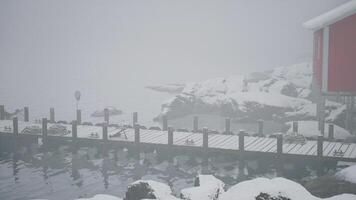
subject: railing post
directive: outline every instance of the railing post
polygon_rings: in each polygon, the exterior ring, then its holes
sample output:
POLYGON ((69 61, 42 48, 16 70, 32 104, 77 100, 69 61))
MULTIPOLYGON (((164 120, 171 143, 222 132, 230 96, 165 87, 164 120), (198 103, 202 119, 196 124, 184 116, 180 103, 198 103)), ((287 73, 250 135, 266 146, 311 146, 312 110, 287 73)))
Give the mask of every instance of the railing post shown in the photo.
POLYGON ((317 141, 317 155, 318 157, 322 157, 323 155, 323 138, 324 140, 323 136, 318 136, 317 141))
POLYGON ((135 127, 135 126, 138 122, 138 113, 137 112, 133 112, 133 127, 135 127))
POLYGON ((134 130, 135 134, 135 143, 138 144, 140 143, 140 126, 137 124, 135 124, 134 128, 135 132, 134 130))
POLYGON ((168 127, 168 120, 166 115, 162 116, 162 129, 163 131, 167 131, 168 127))
POLYGON ((48 121, 47 123, 47 118, 43 118, 42 121, 42 138, 43 144, 46 148, 47 144, 47 136, 48 134, 47 125, 48 121))
POLYGON ((5 120, 5 109, 4 105, 0 105, 0 120, 5 120))
POLYGON ((328 139, 330 140, 334 139, 334 125, 333 124, 329 124, 328 131, 328 139))
POLYGON ((17 137, 19 133, 18 128, 18 119, 19 118, 15 117, 13 119, 13 133, 15 137, 17 137))
POLYGON ((239 140, 239 150, 240 152, 244 152, 245 151, 244 146, 244 139, 245 133, 242 129, 241 131, 240 129, 238 138, 239 140))
POLYGON ((102 138, 105 144, 108 140, 108 128, 106 124, 104 126, 103 124, 103 129, 102 134, 103 132, 103 138, 102 138))
POLYGON ((50 108, 50 123, 55 123, 55 112, 54 108, 50 108))
POLYGON ((104 120, 108 125, 109 123, 109 112, 108 108, 105 108, 104 111, 104 120))
POLYGON ((173 129, 174 128, 170 127, 168 129, 168 144, 170 147, 173 146, 173 129))
POLYGON ((29 122, 29 108, 28 107, 24 107, 24 120, 25 122, 29 122))
POLYGON ((77 138, 77 123, 78 122, 74 121, 72 123, 72 136, 73 140, 76 140, 77 138))
POLYGON ((231 126, 230 128, 231 123, 231 119, 230 118, 226 118, 225 121, 225 134, 230 134, 231 132, 231 126))
POLYGON ((277 137, 277 154, 279 155, 283 154, 283 136, 282 134, 278 134, 277 137))
POLYGON ((208 130, 205 126, 203 129, 203 147, 204 149, 208 149, 208 130))
POLYGON ((294 133, 298 133, 298 121, 293 121, 293 131, 294 133))
POLYGON ((76 112, 76 120, 78 125, 80 125, 82 123, 81 118, 82 120, 81 115, 81 111, 79 108, 76 112))
POLYGON ((258 135, 262 136, 263 134, 263 130, 264 124, 263 120, 258 120, 258 135))
POLYGON ((193 132, 198 132, 198 127, 199 129, 198 124, 198 119, 199 121, 198 116, 194 116, 193 121, 193 132))

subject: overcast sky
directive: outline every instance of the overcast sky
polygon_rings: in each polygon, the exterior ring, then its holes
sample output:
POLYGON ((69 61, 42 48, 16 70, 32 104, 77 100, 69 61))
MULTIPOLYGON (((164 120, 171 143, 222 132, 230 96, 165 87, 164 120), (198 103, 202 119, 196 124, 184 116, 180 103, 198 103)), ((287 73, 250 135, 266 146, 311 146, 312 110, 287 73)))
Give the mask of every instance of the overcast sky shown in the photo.
POLYGON ((312 33, 300 25, 305 21, 346 2, 346 0, 252 0, 178 1, 130 0, 126 1, 92 0, 83 1, 79 0, 0 0, 0 100, 7 100, 29 98, 34 89, 39 93, 47 94, 47 90, 52 89, 52 101, 58 100, 57 92, 68 91, 72 93, 75 88, 90 88, 108 96, 109 90, 118 93, 137 90, 149 84, 170 83, 177 83, 189 81, 197 81, 215 77, 243 74, 259 70, 266 70, 276 66, 287 65, 310 60, 312 52, 312 33))

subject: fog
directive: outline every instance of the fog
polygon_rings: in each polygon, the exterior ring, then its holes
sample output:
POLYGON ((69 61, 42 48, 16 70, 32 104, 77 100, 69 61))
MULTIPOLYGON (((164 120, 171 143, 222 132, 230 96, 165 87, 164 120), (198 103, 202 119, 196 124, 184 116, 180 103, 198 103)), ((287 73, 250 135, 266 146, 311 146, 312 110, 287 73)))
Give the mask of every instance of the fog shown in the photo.
POLYGON ((143 89, 146 85, 170 83, 179 83, 204 80, 209 78, 242 74, 254 71, 266 70, 276 66, 292 64, 311 60, 312 50, 312 33, 300 26, 303 22, 347 1, 344 0, 312 0, 236 1, 57 1, 37 0, 21 1, 5 0, 0 2, 0 102, 12 109, 26 105, 31 107, 32 114, 39 117, 47 114, 47 109, 53 106, 60 109, 58 116, 70 117, 75 106, 73 92, 78 89, 82 92, 81 106, 92 109, 99 106, 114 105, 127 112, 138 111, 150 118, 159 112, 161 102, 168 96, 143 89))

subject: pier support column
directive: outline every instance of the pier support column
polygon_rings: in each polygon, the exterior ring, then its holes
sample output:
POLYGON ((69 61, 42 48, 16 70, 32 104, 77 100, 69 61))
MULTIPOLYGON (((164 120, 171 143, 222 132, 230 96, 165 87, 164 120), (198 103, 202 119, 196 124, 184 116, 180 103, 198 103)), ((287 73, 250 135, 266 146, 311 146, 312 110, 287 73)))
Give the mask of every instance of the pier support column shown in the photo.
POLYGON ((166 115, 165 114, 162 118, 162 129, 163 131, 167 131, 168 127, 168 120, 166 115))
POLYGON ((55 112, 54 108, 50 108, 50 123, 55 123, 55 112))
POLYGON ((318 136, 317 143, 317 154, 318 158, 317 165, 317 174, 318 176, 322 176, 324 174, 323 161, 322 156, 323 158, 323 140, 324 140, 323 136, 318 136))
POLYGON ((25 122, 29 122, 29 108, 28 107, 24 107, 24 120, 25 122))
POLYGON ((5 120, 5 109, 4 105, 0 105, 0 120, 5 120))
POLYGON ((140 126, 137 124, 135 124, 134 129, 135 136, 135 140, 134 140, 137 145, 140 143, 140 126))
POLYGON ((193 132, 198 132, 198 127, 199 129, 198 124, 198 119, 199 121, 198 116, 194 116, 193 121, 193 132))
POLYGON ((72 123, 72 151, 73 153, 77 153, 78 148, 77 135, 77 123, 78 122, 74 121, 72 123))
POLYGON ((17 138, 19 134, 18 127, 18 119, 19 118, 15 117, 13 119, 13 132, 15 139, 17 138))
POLYGON ((205 126, 203 129, 203 147, 204 151, 207 151, 208 147, 208 130, 205 126))
POLYGON ((238 137, 239 141, 239 150, 241 155, 243 154, 245 150, 244 147, 244 141, 245 133, 242 129, 241 131, 240 129, 238 137))
POLYGON ((82 122, 81 111, 79 108, 76 112, 76 120, 78 125, 80 125, 82 122))
POLYGON ((47 149, 48 147, 48 137, 47 139, 48 133, 47 127, 48 121, 47 123, 47 118, 43 118, 42 121, 42 140, 44 149, 47 149))
POLYGON ((258 120, 258 135, 263 136, 264 133, 263 132, 264 123, 263 120, 258 120))
POLYGON ((173 129, 174 128, 170 127, 168 129, 168 146, 171 147, 173 146, 173 136, 174 138, 173 133, 173 129))
POLYGON ((333 140, 334 138, 334 125, 333 124, 329 124, 328 131, 328 138, 329 140, 333 140))
POLYGON ((103 156, 106 157, 108 156, 108 145, 107 147, 108 139, 108 129, 107 125, 104 125, 103 127, 102 134, 102 138, 103 142, 102 144, 103 156))
POLYGON ((292 129, 294 133, 298 133, 298 121, 293 121, 292 125, 292 129))
POLYGON ((277 176, 279 177, 283 176, 284 172, 283 167, 283 156, 282 158, 283 150, 283 136, 282 134, 278 134, 277 137, 277 154, 275 162, 276 162, 276 166, 275 164, 277 176))
POLYGON ((135 112, 133 114, 133 124, 132 125, 134 129, 135 126, 138 122, 138 114, 139 113, 135 112))
POLYGON ((230 118, 226 118, 225 121, 225 134, 230 135, 231 133, 231 119, 230 118))
POLYGON ((105 108, 104 111, 104 120, 106 124, 109 124, 109 112, 108 108, 105 108))

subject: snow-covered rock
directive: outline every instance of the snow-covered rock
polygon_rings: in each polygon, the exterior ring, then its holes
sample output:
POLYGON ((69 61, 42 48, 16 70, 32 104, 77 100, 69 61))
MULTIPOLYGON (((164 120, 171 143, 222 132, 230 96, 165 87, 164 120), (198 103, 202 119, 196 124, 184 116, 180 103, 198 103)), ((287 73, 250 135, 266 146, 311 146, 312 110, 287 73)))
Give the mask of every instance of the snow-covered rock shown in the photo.
MULTIPOLYGON (((319 131, 318 128, 318 121, 298 121, 298 133, 301 134, 306 137, 316 137, 321 135, 320 129, 319 131)), ((346 130, 336 125, 334 125, 334 138, 337 139, 347 139, 352 137, 352 135, 346 130)), ((292 123, 294 122, 288 122, 286 123, 289 128, 290 129, 286 132, 289 133, 293 132, 292 123)), ((327 137, 328 133, 328 129, 329 123, 325 123, 325 134, 327 137)))
POLYGON ((345 168, 338 172, 336 174, 337 177, 343 180, 356 184, 356 165, 352 165, 352 166, 345 168))
MULTIPOLYGON (((297 183, 287 179, 283 178, 275 178, 271 179, 263 178, 257 178, 255 179, 246 181, 239 183, 232 187, 226 192, 222 194, 220 200, 230 200, 234 199, 245 200, 321 200, 322 198, 315 197, 309 192, 301 185, 297 183)), ((350 194, 343 194, 323 199, 325 200, 345 200, 356 199, 356 195, 350 194)))
POLYGON ((164 84, 166 85, 150 86, 146 86, 147 89, 150 89, 155 91, 168 93, 171 94, 177 94, 179 93, 184 89, 185 85, 186 84, 164 84))
POLYGON ((114 196, 102 194, 98 194, 93 197, 89 198, 82 198, 76 200, 121 200, 123 199, 114 196))
POLYGON ((170 187, 167 185, 156 181, 146 180, 139 180, 129 185, 125 196, 125 200, 129 200, 150 199, 171 200, 176 200, 179 198, 177 198, 172 195, 172 191, 170 187))
POLYGON ((219 199, 219 197, 224 191, 225 184, 220 180, 211 175, 199 175, 196 179, 196 187, 187 188, 182 190, 181 191, 181 198, 187 200, 215 200, 219 199))
MULTIPOLYGON (((192 114, 218 114, 224 116, 229 116, 241 121, 253 121, 257 119, 280 121, 284 122, 290 120, 311 120, 316 119, 316 104, 311 101, 311 93, 312 69, 310 63, 303 63, 284 67, 279 67, 269 71, 254 73, 244 76, 233 76, 225 78, 217 78, 211 79, 201 82, 193 82, 184 84, 183 90, 180 88, 176 90, 181 92, 161 105, 161 113, 155 120, 159 120, 163 115, 167 115, 171 119, 181 117, 192 114)), ((342 112, 341 104, 338 104, 327 101, 327 107, 329 120, 336 119, 342 112)), ((168 86, 163 86, 159 89, 155 88, 156 91, 170 90, 168 86)))

